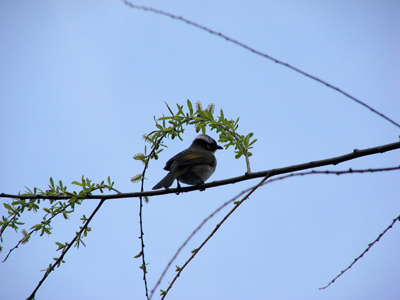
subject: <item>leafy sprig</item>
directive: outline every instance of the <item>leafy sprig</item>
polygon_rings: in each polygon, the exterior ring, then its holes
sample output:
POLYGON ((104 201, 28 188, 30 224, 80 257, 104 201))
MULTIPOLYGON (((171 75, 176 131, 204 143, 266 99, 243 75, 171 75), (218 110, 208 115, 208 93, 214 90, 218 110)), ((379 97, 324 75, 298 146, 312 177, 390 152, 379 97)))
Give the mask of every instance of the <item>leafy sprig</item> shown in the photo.
MULTIPOLYGON (((151 151, 147 156, 146 151, 146 146, 144 153, 135 154, 134 159, 141 161, 147 166, 149 160, 153 159, 157 160, 160 153, 167 147, 163 142, 164 138, 169 137, 172 139, 178 138, 182 140, 182 133, 184 133, 186 126, 191 125, 195 127, 195 131, 205 134, 208 126, 212 132, 214 129, 219 135, 219 142, 223 143, 224 148, 227 149, 232 146, 234 147, 235 158, 238 159, 242 156, 246 158, 247 173, 251 173, 249 158, 253 154, 249 151, 257 140, 252 138, 254 133, 249 133, 246 135, 242 135, 237 132, 239 119, 234 120, 225 118, 222 108, 219 116, 214 117, 215 104, 210 104, 204 110, 200 102, 196 102, 194 107, 190 100, 187 100, 187 110, 185 111, 183 105, 176 104, 177 110, 175 113, 166 102, 166 105, 170 114, 164 115, 158 119, 154 116, 155 125, 157 129, 149 133, 143 135, 144 140, 151 144, 151 151)), ((141 173, 131 178, 132 183, 143 179, 141 173)))
MULTIPOLYGON (((114 183, 108 177, 106 185, 103 180, 100 184, 93 183, 89 179, 82 176, 81 181, 73 181, 72 184, 81 187, 82 191, 78 191, 69 192, 60 179, 58 186, 55 184, 53 178, 50 178, 50 183, 46 192, 36 187, 32 190, 26 187, 25 193, 17 195, 26 196, 37 196, 37 198, 31 199, 16 199, 9 203, 2 203, 7 210, 8 216, 3 215, 0 221, 0 237, 2 242, 2 235, 7 228, 12 228, 18 232, 20 226, 25 225, 25 223, 20 221, 21 214, 25 211, 34 211, 35 213, 39 211, 41 202, 47 201, 51 205, 41 208, 45 213, 40 223, 31 226, 29 232, 22 228, 22 238, 15 247, 10 250, 3 262, 7 260, 12 251, 16 249, 20 244, 24 244, 28 242, 33 233, 39 232, 40 236, 52 234, 52 229, 51 222, 57 215, 62 215, 65 220, 68 220, 70 215, 75 211, 75 205, 81 205, 83 200, 94 191, 99 190, 102 194, 105 189, 116 191, 113 187, 114 183), (67 196, 71 198, 63 200, 48 199, 44 200, 40 196, 67 196)), ((79 247, 81 244, 85 246, 81 236, 86 237, 91 228, 87 227, 83 232, 76 240, 75 247, 79 247)), ((67 245, 56 242, 59 250, 67 245)), ((88 222, 84 214, 81 219, 83 223, 88 222)))
MULTIPOLYGON (((190 100, 187 100, 187 110, 185 111, 183 105, 177 104, 177 112, 174 112, 167 103, 165 103, 170 114, 157 118, 154 116, 155 125, 157 129, 147 134, 143 134, 143 138, 146 142, 151 144, 151 150, 147 154, 147 145, 145 145, 143 153, 139 153, 133 156, 134 159, 142 162, 144 166, 142 173, 136 175, 131 178, 131 182, 141 182, 141 191, 144 192, 144 186, 145 174, 151 159, 157 160, 161 152, 167 147, 163 142, 165 137, 173 139, 178 138, 182 141, 182 133, 184 133, 186 126, 191 125, 195 127, 195 131, 205 134, 207 127, 219 133, 219 142, 225 143, 224 147, 227 149, 231 146, 235 147, 236 158, 240 158, 243 154, 246 159, 247 173, 251 173, 249 158, 252 154, 249 150, 257 140, 250 140, 254 133, 250 133, 245 136, 237 133, 239 118, 235 121, 231 119, 225 119, 222 108, 218 117, 214 117, 215 104, 210 104, 204 110, 200 102, 196 102, 194 107, 190 100)), ((135 258, 141 257, 142 261, 140 268, 143 272, 143 277, 147 299, 149 299, 146 274, 147 272, 144 248, 144 240, 142 214, 142 197, 140 197, 140 205, 139 218, 140 228, 141 252, 135 258)), ((144 197, 144 201, 148 202, 148 196, 144 197)))

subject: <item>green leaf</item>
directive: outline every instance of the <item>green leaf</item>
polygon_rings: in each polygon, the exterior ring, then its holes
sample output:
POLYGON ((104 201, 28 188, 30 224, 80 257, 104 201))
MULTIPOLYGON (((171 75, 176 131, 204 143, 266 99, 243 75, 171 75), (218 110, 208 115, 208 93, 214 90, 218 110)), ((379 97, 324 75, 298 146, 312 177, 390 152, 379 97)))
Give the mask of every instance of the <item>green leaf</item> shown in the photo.
POLYGON ((7 210, 12 211, 13 211, 13 208, 7 203, 3 203, 3 205, 7 210))
MULTIPOLYGON (((235 126, 237 125, 239 121, 239 117, 238 117, 234 124, 234 127, 237 127, 235 126)), ((235 128, 235 129, 236 129, 237 128, 235 128)))
POLYGON ((166 105, 172 116, 174 116, 174 114, 168 105, 167 102, 164 101, 166 105))
POLYGON ((187 107, 188 105, 190 115, 193 115, 193 108, 192 104, 188 98, 187 103, 187 107))
POLYGON ((67 213, 67 212, 64 211, 63 214, 64 219, 67 220, 69 219, 69 217, 67 213))
POLYGON ((202 117, 193 117, 193 120, 198 121, 202 121, 205 119, 202 117))
POLYGON ((252 132, 248 134, 244 139, 244 143, 245 147, 248 147, 250 138, 254 135, 253 134, 252 132))
POLYGON ((183 110, 183 104, 181 107, 178 103, 177 105, 178 111, 177 115, 184 115, 183 110))
POLYGON ((27 187, 25 185, 26 192, 28 192, 23 195, 32 195, 33 194, 31 190, 27 187))
POLYGON ((209 111, 204 111, 205 115, 206 116, 208 120, 213 121, 214 121, 214 119, 212 113, 209 111))
POLYGON ((61 242, 56 242, 56 244, 58 247, 59 248, 55 251, 57 251, 61 249, 65 248, 65 244, 59 243, 61 242))
POLYGON ((50 263, 49 266, 47 269, 39 270, 43 272, 43 271, 47 271, 46 272, 47 275, 51 269, 52 271, 52 266, 50 263))
POLYGON ((24 199, 17 199, 19 200, 14 200, 12 203, 13 206, 22 205, 26 203, 26 200, 24 199))
POLYGON ((257 140, 258 139, 254 139, 249 145, 250 146, 254 144, 257 140))
POLYGON ((173 118, 169 116, 166 116, 168 117, 163 116, 165 117, 161 117, 157 119, 158 121, 169 120, 173 118))
POLYGON ((45 232, 48 236, 49 235, 51 234, 51 229, 54 229, 51 227, 47 227, 43 226, 41 231, 40 236, 43 236, 45 232))
MULTIPOLYGON (((184 120, 184 117, 180 116, 176 115, 178 116, 174 116, 172 119, 176 121, 180 121, 184 120)), ((176 123, 171 123, 170 121, 170 124, 174 124, 176 123)))
POLYGON ((37 224, 33 225, 30 229, 33 230, 38 231, 44 226, 41 224, 37 224))
POLYGON ((50 177, 51 189, 54 190, 55 188, 54 182, 52 177, 50 177))

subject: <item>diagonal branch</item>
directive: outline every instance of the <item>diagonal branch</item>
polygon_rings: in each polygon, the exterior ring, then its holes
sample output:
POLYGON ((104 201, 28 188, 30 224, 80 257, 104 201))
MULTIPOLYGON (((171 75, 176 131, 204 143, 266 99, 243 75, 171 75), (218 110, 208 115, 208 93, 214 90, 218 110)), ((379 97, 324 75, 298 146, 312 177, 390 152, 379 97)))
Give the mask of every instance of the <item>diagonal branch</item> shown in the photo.
MULTIPOLYGON (((201 185, 191 186, 178 189, 177 188, 154 191, 127 193, 122 193, 110 195, 88 195, 85 199, 113 199, 132 198, 146 196, 157 196, 167 194, 187 192, 198 190, 235 183, 252 179, 265 177, 267 174, 270 177, 283 174, 329 165, 334 165, 361 157, 390 151, 400 149, 400 142, 393 143, 360 150, 356 149, 347 154, 330 158, 286 167, 251 173, 240 176, 218 181, 215 181, 201 185)), ((0 198, 32 199, 53 199, 58 200, 71 198, 68 196, 48 196, 42 195, 26 196, 1 193, 0 198)))
POLYGON ((360 255, 345 269, 341 271, 339 275, 338 275, 327 285, 321 288, 318 289, 320 290, 325 289, 329 287, 332 284, 347 271, 361 258, 366 254, 374 244, 378 242, 383 235, 390 229, 392 228, 396 221, 399 221, 400 223, 400 214, 397 218, 393 219, 392 223, 371 243, 368 246, 361 255, 360 255))
MULTIPOLYGON (((24 237, 11 249, 10 249, 7 255, 2 262, 4 263, 6 261, 13 251, 14 250, 18 248, 21 243, 23 244, 23 240, 27 238, 25 237, 24 237)), ((63 212, 74 203, 72 202, 70 203, 57 213, 50 217, 47 221, 50 221, 59 214, 63 212)), ((33 229, 28 234, 29 237, 37 230, 33 229)))
MULTIPOLYGON (((183 266, 179 268, 176 275, 172 281, 169 285, 166 291, 162 291, 163 295, 161 299, 164 299, 168 292, 172 287, 175 282, 180 275, 183 270, 190 262, 196 255, 201 249, 216 232, 220 227, 227 219, 243 202, 249 198, 251 194, 259 188, 269 177, 268 173, 258 184, 250 189, 247 193, 229 212, 216 226, 214 229, 198 248, 197 248, 191 252, 193 253, 183 266)), ((206 222, 220 209, 216 209, 218 210, 212 214, 201 223, 196 229, 188 238, 176 254, 176 257, 179 252, 186 244, 191 238, 202 226, 206 222)), ((150 299, 154 292, 161 281, 163 276, 168 269, 169 265, 168 265, 164 272, 155 286, 151 292, 150 299)), ((225 203, 221 208, 225 206, 225 203)), ((231 201, 227 202, 230 203, 231 201)))
POLYGON ((31 300, 35 299, 35 295, 37 291, 48 276, 54 269, 55 267, 60 265, 63 260, 63 258, 68 251, 75 242, 82 234, 94 216, 106 200, 107 199, 101 199, 100 203, 98 205, 87 220, 86 219, 86 223, 82 226, 80 231, 76 235, 68 245, 62 252, 62 253, 58 259, 51 265, 49 267, 46 271, 43 277, 38 284, 35 289, 32 293, 32 294, 26 299, 31 300))
POLYGON ((269 55, 252 48, 245 44, 231 38, 219 32, 217 32, 180 16, 177 16, 173 14, 159 10, 149 7, 137 5, 133 4, 126 0, 122 0, 124 4, 132 8, 151 12, 169 17, 186 23, 214 35, 218 36, 251 52, 261 56, 270 60, 278 64, 288 68, 309 78, 322 84, 338 92, 375 113, 376 114, 390 122, 394 125, 400 128, 400 124, 397 123, 383 114, 373 108, 365 103, 344 91, 332 85, 327 82, 301 70, 289 64, 272 57, 269 55))
MULTIPOLYGON (((168 292, 183 270, 203 246, 210 239, 223 223, 246 198, 257 188, 273 182, 282 180, 293 177, 303 176, 316 174, 337 175, 357 173, 370 173, 400 170, 400 166, 396 167, 374 169, 370 169, 352 170, 352 169, 341 171, 317 171, 313 170, 305 172, 292 173, 277 177, 265 181, 268 177, 266 176, 258 185, 249 188, 243 191, 231 199, 227 201, 220 206, 207 217, 201 223, 190 235, 178 249, 175 254, 169 262, 151 292, 150 299, 152 298, 153 294, 161 282, 167 271, 183 248, 187 245, 190 240, 204 225, 207 222, 226 206, 233 202, 235 203, 235 207, 225 216, 221 222, 216 225, 216 227, 201 245, 200 248, 197 248, 190 258, 185 263, 182 267, 177 267, 176 272, 179 272, 174 278, 165 291, 162 291, 162 299, 164 299, 168 292), (248 193, 242 200, 235 202, 240 197, 246 193, 248 193)), ((371 244, 370 244, 367 250, 355 260, 351 266, 344 271, 346 271, 360 258, 378 241, 395 222, 398 218, 400 222, 400 216, 393 221, 393 223, 371 244)), ((340 274, 324 289, 334 282, 342 274, 340 274)))

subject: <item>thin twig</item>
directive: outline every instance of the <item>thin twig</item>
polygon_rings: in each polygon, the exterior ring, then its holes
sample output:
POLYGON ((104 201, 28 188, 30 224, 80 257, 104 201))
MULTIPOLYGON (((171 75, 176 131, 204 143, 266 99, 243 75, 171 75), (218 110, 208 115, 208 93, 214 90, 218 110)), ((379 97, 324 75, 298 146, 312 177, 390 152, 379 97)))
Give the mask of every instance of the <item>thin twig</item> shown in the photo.
POLYGON ((184 248, 191 239, 204 225, 204 224, 217 214, 220 211, 229 204, 236 200, 237 199, 242 195, 250 190, 251 188, 244 191, 243 191, 232 199, 231 199, 220 206, 206 218, 202 221, 200 225, 195 229, 185 241, 178 249, 167 265, 156 284, 152 290, 151 295, 155 292, 156 288, 158 287, 166 273, 183 248, 184 248))
POLYGON ((394 219, 392 223, 378 236, 376 240, 369 244, 368 246, 361 255, 360 255, 345 269, 341 271, 339 275, 338 275, 327 285, 323 287, 319 288, 319 290, 325 289, 329 287, 332 284, 348 270, 362 257, 366 254, 375 243, 379 241, 382 236, 390 229, 391 229, 396 221, 400 221, 400 214, 398 217, 394 219))
POLYGON ((37 291, 48 276, 52 271, 54 271, 55 266, 56 266, 62 262, 63 258, 68 251, 75 242, 77 238, 81 236, 83 232, 87 227, 90 222, 102 205, 106 200, 107 199, 101 199, 101 200, 98 205, 87 220, 85 224, 81 228, 81 229, 78 234, 75 235, 75 236, 65 249, 62 252, 62 253, 55 263, 48 268, 45 273, 43 277, 36 287, 35 289, 32 293, 27 299, 29 300, 33 300, 37 291))
MULTIPOLYGON (((145 287, 146 299, 149 299, 148 289, 147 278, 146 273, 147 275, 147 265, 145 259, 145 250, 143 225, 143 199, 144 195, 139 197, 140 201, 139 217, 140 229, 140 235, 139 239, 141 240, 141 250, 140 255, 142 258, 142 264, 141 268, 143 271, 143 279, 145 287)), ((148 166, 151 155, 156 151, 156 147, 153 147, 146 160, 144 168, 142 172, 141 186, 141 190, 142 194, 144 190, 144 183, 146 171, 148 166)), ((157 142, 158 146, 160 144, 163 138, 162 136, 157 142)))
POLYGON ((318 82, 336 91, 349 98, 359 104, 370 110, 374 113, 385 119, 393 124, 399 128, 400 128, 400 124, 397 123, 383 114, 373 108, 365 103, 344 91, 332 85, 327 82, 286 63, 279 60, 246 45, 223 34, 210 29, 180 16, 177 16, 163 11, 148 7, 133 4, 126 0, 122 0, 126 5, 132 8, 139 9, 152 12, 169 17, 173 19, 179 20, 184 22, 195 27, 205 31, 213 35, 219 36, 227 41, 237 45, 256 54, 268 59, 276 63, 286 67, 305 76, 318 82))
MULTIPOLYGON (((70 202, 64 207, 53 215, 47 220, 45 221, 49 222, 56 216, 63 212, 69 207, 74 204, 77 204, 74 202, 70 202)), ((5 262, 13 251, 13 250, 17 249, 22 242, 22 241, 27 238, 25 237, 18 242, 16 246, 9 250, 8 254, 2 262, 3 263, 5 262)), ((12 219, 15 219, 18 213, 18 215, 19 215, 21 211, 25 209, 27 207, 22 205, 18 208, 18 210, 17 214, 15 214, 14 214, 12 219)), ((8 226, 6 226, 0 229, 0 240, 2 241, 1 237, 4 231, 8 226)), ((110 187, 108 187, 109 191, 114 191, 118 193, 120 193, 117 189, 110 187)), ((33 232, 37 231, 39 231, 34 229, 28 233, 27 236, 31 236, 33 232)), ((47 212, 43 217, 43 219, 49 215, 49 214, 54 212, 47 212)), ((94 191, 100 189, 100 187, 96 188, 95 188, 91 191, 94 191)), ((52 199, 54 198, 49 198, 52 199)), ((82 200, 84 199, 79 199, 82 200)))
MULTIPOLYGON (((9 223, 12 223, 22 211, 25 207, 24 206, 20 206, 18 209, 18 211, 14 214, 13 214, 11 219, 10 219, 9 223)), ((4 232, 8 226, 4 224, 3 225, 0 230, 0 242, 3 242, 3 240, 2 236, 4 232)), ((8 219, 11 215, 6 218, 8 221, 8 219)))
MULTIPOLYGON (((172 281, 163 295, 161 299, 164 299, 168 292, 172 287, 175 282, 180 275, 183 270, 197 254, 208 241, 216 232, 220 227, 233 212, 257 189, 267 180, 269 176, 267 174, 263 179, 246 194, 222 220, 218 223, 214 229, 210 234, 203 242, 199 247, 195 249, 195 250, 191 256, 179 270, 178 270, 176 275, 172 281)), ((156 289, 158 285, 161 281, 161 277, 159 281, 153 289, 150 298, 156 289)), ((197 230, 192 233, 192 235, 187 239, 189 239, 194 235, 197 230)), ((203 226, 201 224, 199 227, 203 226)))
MULTIPOLYGON (((3 263, 7 260, 12 251, 18 248, 18 247, 26 237, 24 237, 17 243, 18 244, 11 249, 10 249, 7 255, 3 261, 1 262, 3 263)), ((67 209, 72 203, 72 202, 63 208, 58 212, 52 216, 46 221, 50 221, 56 216, 60 213, 61 213, 67 209)), ((31 236, 33 232, 37 231, 34 229, 29 232, 28 236, 31 236)), ((48 213, 42 218, 46 217, 49 213, 48 213)))
MULTIPOLYGON (((143 215, 142 211, 143 207, 143 196, 139 197, 140 201, 139 206, 140 204, 139 215, 140 231, 140 235, 139 239, 141 240, 141 250, 142 264, 141 268, 143 271, 143 278, 145 289, 146 299, 149 299, 148 289, 146 273, 147 273, 146 266, 145 255, 144 246, 145 248, 144 242, 143 221, 143 215)), ((143 171, 142 174, 141 192, 143 192, 144 188, 144 182, 145 174, 149 160, 147 160, 143 171)))
MULTIPOLYGON (((172 258, 168 263, 162 274, 154 287, 151 292, 150 299, 152 298, 153 294, 157 288, 160 284, 167 271, 183 248, 187 245, 190 240, 204 225, 208 221, 220 211, 229 204, 235 201, 244 194, 254 189, 258 185, 249 188, 243 191, 228 201, 223 204, 214 211, 206 218, 200 224, 191 234, 185 241, 178 249, 172 258)), ((400 170, 400 166, 395 167, 384 168, 374 169, 360 169, 354 170, 352 169, 340 171, 317 171, 313 170, 305 172, 293 173, 273 178, 261 184, 261 186, 277 181, 279 181, 291 177, 303 176, 308 175, 319 174, 340 175, 344 174, 361 173, 367 173, 382 172, 387 171, 400 170)), ((179 268, 180 272, 183 270, 183 267, 179 268)), ((187 261, 184 266, 186 266, 189 261, 187 261)), ((220 224, 216 225, 219 229, 220 224)), ((192 258, 190 256, 190 261, 192 258)), ((177 274, 176 278, 179 276, 177 274)), ((231 214, 232 212, 228 213, 231 214)))

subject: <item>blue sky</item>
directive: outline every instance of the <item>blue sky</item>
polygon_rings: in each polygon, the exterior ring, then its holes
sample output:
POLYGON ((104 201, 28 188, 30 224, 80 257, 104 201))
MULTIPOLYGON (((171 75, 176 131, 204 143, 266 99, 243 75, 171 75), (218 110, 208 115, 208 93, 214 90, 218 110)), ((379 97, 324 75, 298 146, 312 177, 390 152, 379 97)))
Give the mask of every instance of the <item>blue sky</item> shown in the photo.
MULTIPOLYGON (((314 81, 212 35, 181 22, 152 13, 131 9, 119 1, 0 1, 0 8, 0 167, 0 192, 16 194, 26 186, 46 189, 50 177, 68 184, 84 175, 97 183, 110 177, 121 192, 139 191, 139 184, 132 184, 129 179, 142 171, 142 165, 131 158, 144 149, 142 135, 155 129, 153 118, 168 112, 165 105, 185 104, 187 99, 214 104, 230 118, 240 117, 239 134, 253 132, 256 139, 251 160, 252 171, 262 171, 342 155, 357 149, 369 148, 398 141, 399 129, 346 97, 314 81)), ((270 184, 260 189, 234 213, 183 272, 166 299, 396 299, 400 293, 399 223, 395 225, 356 265, 326 290, 318 291, 351 263, 400 213, 399 192, 399 171, 386 173, 297 177, 270 184)), ((190 19, 301 69, 342 89, 400 123, 400 2, 393 1, 147 1, 134 4, 153 7, 190 19)), ((140 252, 138 209, 138 199, 108 200, 91 222, 92 231, 85 240, 87 247, 68 251, 63 265, 49 276, 37 294, 37 299, 145 299, 139 260, 132 257, 140 252)), ((154 197, 144 207, 144 225, 149 288, 153 287, 170 259, 190 233, 212 212, 223 203, 259 181, 253 180, 200 192, 154 197)), ((43 276, 42 271, 57 255, 55 242, 71 241, 80 223, 81 214, 89 215, 98 202, 90 200, 78 207, 72 220, 55 220, 51 237, 34 235, 30 242, 14 251, 6 263, 0 265, 0 299, 26 299, 43 276)), ((182 141, 168 140, 168 148, 148 168, 146 186, 147 191, 166 174, 162 169, 169 158, 190 145, 197 133, 189 126, 182 141)), ((399 165, 399 150, 322 168, 332 170, 376 168, 399 165)), ((210 181, 243 175, 246 170, 243 159, 235 160, 232 148, 217 152, 218 166, 210 181)), ((227 207, 204 226, 183 251, 173 265, 182 265, 231 207, 227 207)), ((9 229, 4 235, 2 259, 22 236, 9 229)), ((42 213, 28 213, 23 218, 27 229, 41 220, 42 213)), ((175 272, 172 267, 159 288, 166 289, 175 272)), ((7 213, 1 206, 0 215, 7 213)), ((215 132, 208 133, 217 140, 215 132)))

